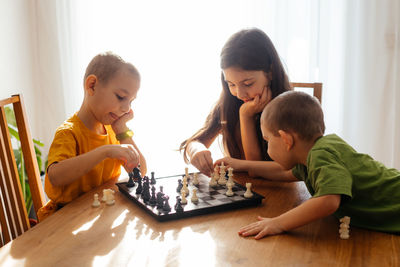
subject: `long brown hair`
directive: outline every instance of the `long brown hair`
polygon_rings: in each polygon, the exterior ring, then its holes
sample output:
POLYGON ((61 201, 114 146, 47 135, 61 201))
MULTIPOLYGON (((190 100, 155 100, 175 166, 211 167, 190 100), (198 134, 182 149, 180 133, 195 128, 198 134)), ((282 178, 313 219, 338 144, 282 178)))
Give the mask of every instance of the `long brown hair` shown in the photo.
MULTIPOLYGON (((284 69, 277 52, 273 44, 267 35, 262 31, 256 28, 242 30, 231 36, 222 49, 220 56, 221 58, 220 66, 222 70, 232 67, 238 67, 244 70, 261 70, 266 73, 271 73, 271 80, 270 87, 273 98, 286 91, 290 90, 289 80, 284 69)), ((203 127, 192 136, 181 143, 180 150, 184 150, 184 156, 186 163, 188 160, 186 152, 188 143, 198 141, 203 143, 221 132, 226 155, 236 158, 244 158, 241 145, 241 140, 237 140, 235 134, 239 128, 239 108, 244 102, 237 98, 230 93, 228 85, 225 80, 223 73, 221 73, 222 91, 219 99, 207 117, 203 127)), ((262 137, 259 120, 261 114, 257 114, 257 134, 263 155, 268 159, 267 150, 267 145, 262 137)))

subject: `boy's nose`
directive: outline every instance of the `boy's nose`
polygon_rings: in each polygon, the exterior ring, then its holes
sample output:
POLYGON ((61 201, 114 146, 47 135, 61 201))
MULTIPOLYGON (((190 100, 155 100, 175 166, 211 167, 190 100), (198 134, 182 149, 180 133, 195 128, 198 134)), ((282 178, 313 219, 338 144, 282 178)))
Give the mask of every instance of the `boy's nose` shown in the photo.
POLYGON ((125 113, 127 113, 130 109, 130 105, 129 104, 127 105, 122 105, 121 107, 121 111, 125 113))

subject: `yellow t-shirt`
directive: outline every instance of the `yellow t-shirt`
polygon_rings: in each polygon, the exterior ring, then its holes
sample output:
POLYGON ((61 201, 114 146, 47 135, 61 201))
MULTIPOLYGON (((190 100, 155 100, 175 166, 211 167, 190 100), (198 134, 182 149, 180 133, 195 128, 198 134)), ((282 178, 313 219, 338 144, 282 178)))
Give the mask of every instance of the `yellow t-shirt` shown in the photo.
MULTIPOLYGON (((57 128, 54 139, 50 148, 48 158, 48 166, 54 163, 86 153, 100 146, 112 144, 120 144, 116 138, 115 134, 110 125, 105 125, 107 135, 99 135, 89 130, 78 117, 76 113, 61 125, 57 128)), ((70 184, 65 186, 53 186, 48 179, 47 169, 46 171, 45 184, 45 191, 50 200, 38 213, 39 220, 42 220, 57 210, 57 206, 66 204, 83 194, 113 178, 117 178, 121 172, 121 161, 117 159, 105 159, 97 165, 90 171, 70 184)))

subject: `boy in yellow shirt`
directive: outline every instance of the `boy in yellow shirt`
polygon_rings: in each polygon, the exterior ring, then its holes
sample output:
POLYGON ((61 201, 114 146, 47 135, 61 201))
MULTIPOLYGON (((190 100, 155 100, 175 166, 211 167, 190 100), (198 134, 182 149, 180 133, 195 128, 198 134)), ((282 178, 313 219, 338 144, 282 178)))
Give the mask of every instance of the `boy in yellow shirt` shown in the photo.
POLYGON ((140 74, 132 64, 126 62, 117 55, 110 53, 96 55, 88 65, 84 78, 84 99, 80 110, 60 126, 56 131, 54 139, 49 151, 45 182, 45 190, 50 200, 47 204, 38 211, 39 221, 43 220, 60 208, 74 199, 111 179, 117 178, 120 174, 120 168, 122 164, 128 172, 139 165, 142 173, 146 173, 146 161, 132 138, 133 132, 126 126, 127 122, 133 118, 133 112, 131 108, 131 102, 136 98, 140 85, 140 74))

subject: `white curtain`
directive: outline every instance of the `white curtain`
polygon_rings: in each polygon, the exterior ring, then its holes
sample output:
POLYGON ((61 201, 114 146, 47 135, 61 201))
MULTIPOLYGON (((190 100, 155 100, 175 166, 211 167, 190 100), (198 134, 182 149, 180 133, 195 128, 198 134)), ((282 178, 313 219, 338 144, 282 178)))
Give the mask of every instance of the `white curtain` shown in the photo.
MULTIPOLYGON (((218 97, 221 89, 219 78, 219 54, 222 46, 232 33, 247 27, 257 27, 262 29, 271 37, 287 69, 292 82, 323 82, 323 107, 326 119, 327 133, 336 132, 360 151, 368 153, 388 166, 400 168, 400 147, 399 92, 399 24, 400 10, 398 0, 344 1, 291 0, 245 1, 109 1, 79 0, 63 1, 39 0, 34 2, 37 41, 36 76, 44 97, 36 99, 42 118, 36 122, 44 124, 40 135, 48 147, 56 128, 62 121, 79 109, 83 96, 82 80, 86 66, 92 57, 98 53, 111 50, 137 66, 142 75, 142 85, 137 99, 133 104, 135 117, 130 126, 134 130, 136 141, 148 160, 149 169, 164 174, 182 172, 183 161, 181 155, 176 151, 181 141, 188 137, 202 125, 207 114, 218 97)), ((221 156, 218 144, 213 147, 214 160, 221 156)))

